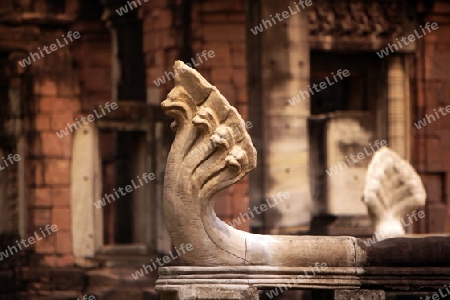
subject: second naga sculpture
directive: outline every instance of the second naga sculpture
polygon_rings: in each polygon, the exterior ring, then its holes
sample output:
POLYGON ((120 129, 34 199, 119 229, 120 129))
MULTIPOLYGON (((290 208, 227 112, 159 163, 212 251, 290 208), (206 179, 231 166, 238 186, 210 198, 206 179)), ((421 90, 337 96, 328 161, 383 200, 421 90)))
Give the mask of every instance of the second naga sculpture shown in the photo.
POLYGON ((246 130, 244 122, 235 108, 231 106, 222 94, 197 72, 180 61, 176 61, 174 67, 177 71, 174 80, 175 86, 161 104, 166 113, 176 119, 172 126, 176 133, 168 158, 164 183, 163 209, 169 233, 174 246, 191 243, 195 249, 183 255, 183 259, 190 264, 198 266, 250 265, 291 266, 309 266, 319 262, 331 267, 358 266, 365 260, 365 253, 357 239, 349 236, 332 237, 326 236, 285 236, 252 234, 235 229, 218 219, 214 211, 214 203, 211 199, 217 192, 235 183, 256 167, 256 151, 246 130), (334 249, 332 254, 328 249, 334 249))

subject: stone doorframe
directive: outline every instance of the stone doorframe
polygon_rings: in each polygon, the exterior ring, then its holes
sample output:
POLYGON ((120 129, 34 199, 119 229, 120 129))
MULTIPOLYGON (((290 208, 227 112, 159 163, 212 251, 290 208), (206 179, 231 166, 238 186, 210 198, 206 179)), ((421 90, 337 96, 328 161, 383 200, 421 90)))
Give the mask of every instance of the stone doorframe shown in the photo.
POLYGON ((411 122, 412 118, 411 113, 410 82, 410 75, 409 60, 407 56, 403 54, 389 56, 388 71, 388 82, 387 115, 387 134, 389 147, 407 160, 410 160, 411 156, 411 122))
MULTIPOLYGON (((277 233, 296 233, 306 228, 312 204, 310 185, 302 184, 309 181, 309 173, 310 147, 308 143, 307 120, 310 114, 310 98, 291 106, 288 101, 301 90, 307 91, 310 78, 309 53, 311 49, 328 51, 359 50, 373 53, 377 58, 376 52, 385 47, 397 37, 408 36, 416 27, 416 18, 412 15, 406 0, 385 1, 360 1, 354 5, 369 6, 365 9, 359 10, 353 9, 348 2, 342 3, 329 0, 322 0, 328 5, 313 5, 302 12, 289 17, 284 24, 277 24, 257 35, 249 34, 247 44, 249 54, 249 99, 250 103, 249 116, 254 125, 252 137, 259 152, 258 166, 250 176, 250 206, 259 205, 267 198, 278 192, 290 191, 295 203, 291 203, 288 209, 281 206, 265 214, 265 220, 260 216, 251 219, 251 226, 264 232, 277 233), (334 24, 322 25, 323 14, 331 16, 325 20, 335 20, 334 24), (372 34, 366 35, 360 29, 373 30, 372 34), (379 21, 375 16, 385 19, 385 24, 379 25, 379 21), (349 18, 334 18, 343 13, 347 14, 349 18), (368 24, 360 24, 361 20, 367 20, 368 24), (347 32, 342 32, 341 28, 347 28, 347 32)), ((388 60, 386 95, 377 105, 376 128, 378 139, 386 139, 390 148, 406 159, 410 159, 411 102, 410 98, 409 69, 410 60, 407 54, 417 50, 417 41, 381 59, 388 60)), ((260 1, 248 6, 248 27, 253 28, 272 12, 286 10, 291 3, 287 1, 260 1)))

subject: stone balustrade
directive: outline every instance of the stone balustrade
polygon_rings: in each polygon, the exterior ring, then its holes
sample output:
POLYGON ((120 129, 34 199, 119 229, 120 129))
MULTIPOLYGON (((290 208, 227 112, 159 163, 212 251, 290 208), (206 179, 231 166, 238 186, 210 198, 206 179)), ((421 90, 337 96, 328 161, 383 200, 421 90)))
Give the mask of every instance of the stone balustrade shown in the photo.
MULTIPOLYGON (((216 217, 211 196, 241 179, 256 166, 256 153, 241 117, 215 87, 210 84, 196 71, 177 60, 174 67, 178 71, 175 77, 175 86, 162 104, 166 113, 175 119, 172 128, 177 132, 168 158, 164 186, 163 212, 173 245, 192 244, 193 250, 180 255, 190 266, 176 267, 160 267, 156 288, 164 299, 258 299, 259 292, 283 286, 294 289, 311 289, 315 299, 385 299, 385 291, 398 290, 432 292, 450 283, 450 238, 446 236, 436 236, 420 238, 408 237, 392 238, 367 245, 363 240, 349 236, 285 236, 252 234, 238 230, 226 224, 216 217), (315 267, 327 266, 313 272, 315 267)), ((408 163, 402 160, 390 150, 385 149, 375 155, 373 164, 369 168, 364 198, 374 219, 378 231, 394 225, 398 227, 402 215, 423 204, 425 200, 425 193, 419 177, 408 163)), ((394 234, 403 234, 400 229, 394 234)))

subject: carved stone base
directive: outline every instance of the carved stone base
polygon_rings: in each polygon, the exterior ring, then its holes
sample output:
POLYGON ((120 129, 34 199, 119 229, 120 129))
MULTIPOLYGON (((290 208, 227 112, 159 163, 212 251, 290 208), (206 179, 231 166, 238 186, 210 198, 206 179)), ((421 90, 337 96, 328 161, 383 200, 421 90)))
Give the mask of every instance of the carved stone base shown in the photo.
POLYGON ((322 270, 314 276, 313 271, 318 272, 312 267, 299 267, 295 268, 289 267, 247 266, 223 266, 219 267, 159 267, 159 278, 156 283, 156 289, 164 300, 213 299, 245 299, 254 300, 259 299, 258 291, 274 289, 281 287, 285 290, 298 289, 323 289, 332 287, 354 289, 360 286, 355 274, 357 270, 353 267, 345 268, 329 268, 322 270))
POLYGON ((325 290, 327 291, 321 290, 312 291, 312 299, 317 300, 364 300, 368 299, 375 300, 385 300, 385 292, 382 290, 325 290))
POLYGON ((205 300, 216 299, 234 299, 255 300, 259 300, 258 292, 256 289, 249 286, 235 285, 227 285, 226 287, 222 287, 217 285, 188 285, 190 286, 176 287, 172 287, 174 288, 167 287, 163 290, 159 290, 162 300, 188 300, 201 299, 205 300))
MULTIPOLYGON (((386 291, 407 291, 411 294, 422 292, 425 285, 430 292, 443 287, 450 279, 450 267, 417 267, 417 261, 409 260, 411 256, 403 251, 401 255, 406 258, 404 262, 398 261, 400 263, 416 265, 415 267, 388 266, 372 267, 329 267, 317 270, 315 266, 301 267, 239 266, 195 267, 194 266, 164 267, 159 268, 159 277, 156 283, 156 291, 160 293, 163 300, 210 299, 258 299, 258 291, 276 290, 280 291, 293 290, 313 290, 314 299, 351 299, 358 300, 363 299, 380 300, 385 299, 384 292, 379 288, 381 287, 386 291)), ((379 259, 387 258, 386 264, 392 264, 392 255, 385 254, 394 252, 389 244, 395 245, 399 250, 407 248, 406 244, 391 239, 376 244, 370 247, 376 249, 378 244, 387 248, 386 253, 380 253, 378 258, 376 251, 368 254, 374 257, 370 264, 381 265, 379 259)), ((422 253, 429 258, 421 262, 433 265, 438 263, 445 264, 445 258, 436 256, 437 261, 429 260, 431 250, 422 253)), ((441 245, 442 255, 448 255, 449 250, 442 246, 444 242, 448 245, 448 240, 441 238, 442 244, 437 243, 428 238, 424 243, 432 245, 441 245)), ((414 249, 421 249, 425 247, 415 246, 414 249)))

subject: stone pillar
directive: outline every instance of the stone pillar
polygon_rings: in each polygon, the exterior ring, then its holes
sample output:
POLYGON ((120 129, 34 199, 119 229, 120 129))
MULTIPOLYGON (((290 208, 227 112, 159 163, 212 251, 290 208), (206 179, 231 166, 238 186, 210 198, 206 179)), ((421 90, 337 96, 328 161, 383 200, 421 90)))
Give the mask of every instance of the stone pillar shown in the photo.
POLYGON ((410 134, 409 130, 411 122, 410 121, 410 112, 408 78, 405 68, 404 57, 400 55, 393 55, 389 57, 388 76, 388 144, 390 148, 408 160, 410 156, 410 134))
MULTIPOLYGON (((9 219, 9 212, 6 199, 6 188, 7 190, 6 181, 6 172, 0 172, 0 234, 4 233, 8 231, 10 226, 8 221, 9 219)), ((5 153, 1 147, 0 150, 0 157, 4 157, 5 153)))
POLYGON ((18 232, 22 238, 26 236, 27 212, 25 192, 26 187, 24 166, 26 158, 26 137, 24 125, 24 120, 28 117, 24 109, 24 87, 28 85, 24 78, 25 70, 18 63, 19 58, 24 59, 22 52, 18 51, 9 53, 8 59, 2 62, 0 73, 1 91, 2 104, 0 108, 0 157, 5 157, 5 161, 8 155, 20 155, 20 160, 8 165, 2 162, 0 167, 4 167, 0 170, 0 233, 9 233, 18 232))
MULTIPOLYGON (((308 91, 309 77, 309 42, 308 19, 304 9, 294 14, 259 33, 261 41, 261 73, 262 143, 263 148, 259 155, 263 164, 263 173, 264 199, 271 198, 281 192, 286 192, 290 193, 290 198, 270 209, 266 213, 265 226, 272 233, 284 232, 276 228, 292 228, 309 224, 311 207, 309 174, 308 170, 309 158, 309 151, 307 121, 310 114, 310 105, 308 97, 292 106, 288 100, 299 94, 300 91, 308 91)), ((261 19, 268 20, 277 13, 289 10, 289 5, 295 10, 291 1, 268 0, 261 2, 261 19)))
POLYGON ((93 204, 97 199, 101 199, 101 165, 99 149, 98 129, 94 123, 90 123, 74 133, 73 144, 71 176, 71 226, 73 241, 73 254, 76 260, 76 264, 80 266, 90 266, 95 265, 91 260, 103 244, 103 209, 97 209, 93 204))
POLYGON ((27 96, 25 91, 28 81, 26 72, 28 71, 18 66, 17 59, 23 58, 23 53, 17 52, 12 52, 9 56, 9 64, 16 67, 11 67, 11 74, 9 90, 10 103, 12 122, 14 130, 12 133, 15 139, 15 150, 21 159, 17 163, 17 187, 17 206, 18 228, 20 236, 24 237, 27 233, 28 212, 27 205, 28 205, 26 193, 27 182, 25 177, 25 167, 27 164, 27 150, 28 152, 27 133, 25 130, 25 125, 28 111, 24 111, 26 98, 27 96))

